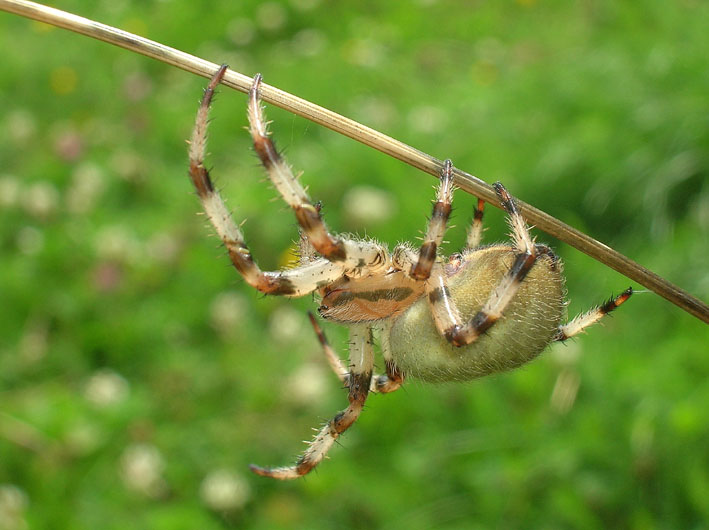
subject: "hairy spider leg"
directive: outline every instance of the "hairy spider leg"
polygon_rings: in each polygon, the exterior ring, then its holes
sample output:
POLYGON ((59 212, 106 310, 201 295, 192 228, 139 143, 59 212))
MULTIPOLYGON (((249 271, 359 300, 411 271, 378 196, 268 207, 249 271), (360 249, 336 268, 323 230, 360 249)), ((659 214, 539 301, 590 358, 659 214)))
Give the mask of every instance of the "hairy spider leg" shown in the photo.
POLYGON ((319 325, 313 313, 309 311, 307 312, 311 324, 317 336, 326 358, 330 367, 338 378, 346 387, 349 386, 349 373, 339 357, 330 345, 323 331, 319 325))
POLYGON ((521 283, 537 259, 538 254, 525 222, 514 201, 502 184, 498 182, 493 185, 503 207, 506 211, 516 249, 519 250, 511 267, 491 294, 485 304, 468 322, 464 323, 450 294, 443 268, 436 266, 427 284, 427 292, 432 309, 434 321, 439 332, 454 346, 463 346, 473 342, 499 319, 517 292, 521 283))
POLYGON ((418 259, 411 268, 409 275, 416 280, 423 281, 429 279, 437 254, 437 249, 441 244, 452 207, 453 184, 452 165, 451 159, 446 159, 440 174, 440 183, 438 188, 436 201, 433 207, 432 215, 429 221, 426 235, 419 251, 418 259))
POLYGON ((260 95, 261 75, 257 74, 254 78, 249 94, 248 117, 250 126, 249 131, 252 137, 255 150, 270 179, 281 196, 292 209, 300 226, 316 251, 328 260, 342 265, 347 269, 364 269, 373 270, 388 266, 390 261, 387 249, 373 242, 352 240, 332 235, 326 226, 320 214, 320 208, 313 204, 307 193, 286 162, 278 152, 269 134, 260 95))
POLYGON ((473 249, 479 246, 482 240, 483 226, 483 218, 485 202, 481 199, 477 199, 477 206, 474 210, 473 221, 470 226, 467 234, 466 249, 473 249))
POLYGON ((251 470, 259 475, 284 480, 295 479, 308 473, 320 463, 335 442, 359 417, 369 392, 372 378, 373 362, 373 343, 371 326, 366 324, 355 324, 350 327, 350 365, 348 391, 349 406, 325 424, 316 436, 309 444, 308 448, 293 466, 273 468, 267 468, 251 465, 251 470))
POLYGON ((580 314, 567 323, 559 327, 558 335, 553 339, 556 341, 564 341, 580 333, 590 326, 596 323, 604 316, 617 308, 630 298, 633 293, 632 288, 628 288, 619 295, 611 298, 603 304, 592 309, 585 313, 580 314))
POLYGON ((223 64, 212 78, 204 92, 197 115, 190 143, 189 155, 190 163, 189 174, 208 217, 226 248, 234 266, 251 286, 266 294, 274 294, 297 297, 305 295, 314 291, 323 285, 334 281, 344 274, 344 266, 321 258, 290 270, 270 272, 261 270, 256 263, 244 240, 243 234, 231 215, 219 193, 215 188, 204 162, 207 141, 208 113, 216 89, 228 67, 223 64))
POLYGON ((385 375, 379 375, 375 374, 373 384, 374 390, 379 393, 389 393, 398 390, 403 384, 405 377, 404 373, 397 366, 393 359, 389 339, 391 332, 392 322, 388 321, 383 324, 383 328, 381 332, 381 346, 382 352, 385 362, 385 375))
MULTIPOLYGON (((335 374, 345 387, 349 387, 350 374, 330 344, 312 312, 308 312, 308 316, 312 326, 317 336, 329 365, 335 374)), ((401 387, 404 377, 401 371, 397 368, 390 355, 385 354, 386 375, 373 374, 370 391, 381 393, 389 393, 394 391, 401 387)))

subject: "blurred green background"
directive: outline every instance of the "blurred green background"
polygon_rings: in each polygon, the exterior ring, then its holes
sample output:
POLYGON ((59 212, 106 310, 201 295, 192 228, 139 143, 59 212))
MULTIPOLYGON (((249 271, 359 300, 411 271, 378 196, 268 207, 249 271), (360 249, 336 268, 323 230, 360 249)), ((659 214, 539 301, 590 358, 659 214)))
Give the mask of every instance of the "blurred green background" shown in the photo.
MULTIPOLYGON (((412 381, 396 394, 370 397, 365 413, 321 466, 304 480, 284 484, 250 475, 247 464, 290 464, 318 425, 346 404, 345 392, 327 370, 305 315, 314 301, 265 298, 244 285, 202 219, 187 177, 186 146, 204 79, 79 35, 0 13, 0 473, 0 528, 449 528, 709 528, 709 327, 651 293, 638 293, 612 317, 577 340, 550 348, 538 361, 513 373, 465 384, 432 386, 412 381)), ((491 182, 501 179, 513 194, 609 244, 706 301, 709 297, 709 31, 709 4, 700 0, 662 1, 340 2, 293 0, 283 2, 63 0, 58 7, 140 34, 251 75, 262 72, 266 82, 363 122, 491 182)), ((429 213, 435 180, 396 161, 278 109, 268 108, 273 134, 335 230, 376 237, 393 244, 418 237, 429 213)), ((296 233, 295 222, 268 186, 248 145, 244 95, 223 88, 214 108, 209 162, 262 267, 281 267, 296 233)), ((635 283, 539 232, 564 257, 571 316, 635 283)), ((459 191, 446 253, 460 248, 475 199, 459 191)), ((503 239, 507 230, 500 210, 488 207, 486 242, 503 239)), ((344 357, 347 330, 325 323, 325 332, 344 357)))

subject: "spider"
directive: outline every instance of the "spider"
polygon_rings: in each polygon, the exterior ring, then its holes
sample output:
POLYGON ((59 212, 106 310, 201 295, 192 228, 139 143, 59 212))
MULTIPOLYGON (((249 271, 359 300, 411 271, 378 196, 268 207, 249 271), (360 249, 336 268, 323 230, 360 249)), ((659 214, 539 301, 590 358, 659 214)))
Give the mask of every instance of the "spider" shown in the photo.
POLYGON ((319 205, 314 204, 270 139, 259 94, 261 75, 256 75, 249 93, 248 110, 249 129, 256 151, 277 191, 292 209, 300 227, 301 262, 294 268, 272 272, 260 270, 245 242, 243 234, 215 188, 204 163, 209 109, 215 90, 228 68, 225 64, 214 74, 202 97, 190 143, 190 176, 206 213, 227 250, 232 263, 248 284, 264 294, 296 297, 314 293, 322 300, 318 310, 323 318, 350 327, 349 365, 345 366, 332 349, 312 314, 310 319, 330 366, 347 388, 349 405, 325 424, 293 466, 267 468, 254 465, 250 469, 258 475, 286 480, 306 475, 322 461, 336 440, 356 421, 370 392, 388 393, 397 390, 408 376, 431 382, 468 380, 515 368, 537 357, 550 343, 572 338, 626 301, 632 295, 632 288, 566 323, 562 264, 549 247, 534 242, 513 198, 499 181, 493 185, 511 227, 512 243, 480 246, 484 202, 479 199, 465 249, 445 259, 438 254, 450 213, 454 188, 451 160, 444 162, 431 218, 422 245, 417 249, 408 244, 399 244, 392 252, 376 241, 340 236, 330 232, 321 217, 319 205), (386 373, 374 374, 373 331, 379 332, 386 373))

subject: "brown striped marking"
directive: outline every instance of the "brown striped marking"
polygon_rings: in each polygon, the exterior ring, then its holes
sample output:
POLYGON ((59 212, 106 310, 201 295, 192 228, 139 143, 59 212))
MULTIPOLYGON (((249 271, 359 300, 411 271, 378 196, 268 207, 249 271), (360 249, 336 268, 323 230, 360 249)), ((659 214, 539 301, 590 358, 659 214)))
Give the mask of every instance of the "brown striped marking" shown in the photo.
POLYGON ((410 275, 413 279, 421 281, 428 279, 437 255, 437 245, 435 241, 427 241, 421 246, 417 262, 412 266, 410 275))
POLYGON ((481 310, 472 318, 470 322, 464 325, 455 325, 445 331, 444 336, 453 346, 460 347, 470 344, 491 327, 498 321, 499 317, 490 315, 486 312, 481 310))
POLYGON ((432 215, 429 220, 427 232, 423 243, 420 249, 417 262, 411 268, 410 275, 414 280, 423 281, 429 279, 436 257, 437 249, 441 242, 446 229, 446 225, 452 209, 451 202, 453 189, 452 160, 446 159, 440 174, 440 182, 437 194, 437 199, 433 206, 432 215))
POLYGON ((475 222, 480 223, 482 223, 484 213, 484 209, 485 203, 483 199, 478 199, 477 202, 477 208, 474 207, 474 214, 473 218, 475 222))
POLYGON ((330 261, 344 261, 347 257, 344 242, 341 240, 332 236, 327 230, 320 214, 319 209, 310 203, 304 203, 293 208, 296 218, 299 224, 317 252, 330 261))
MULTIPOLYGON (((198 112, 192 142, 198 142, 204 145, 205 141, 207 116, 208 110, 211 104, 216 88, 223 78, 228 68, 227 64, 223 64, 211 79, 204 91, 198 112)), ((204 152, 199 152, 195 159, 191 151, 189 173, 192 181, 200 197, 204 198, 214 191, 214 188, 208 170, 204 167, 203 162, 204 152)))
POLYGON ((447 285, 444 287, 437 287, 431 290, 429 294, 429 299, 432 304, 437 304, 446 299, 450 299, 451 295, 447 285))
MULTIPOLYGON (((330 234, 325 225, 320 214, 321 206, 311 204, 304 190, 300 189, 297 194, 300 204, 289 203, 294 212, 296 219, 317 252, 330 261, 343 261, 347 258, 344 241, 330 234)), ((268 135, 259 104, 259 91, 262 79, 261 74, 256 74, 249 92, 250 103, 249 107, 251 128, 251 132, 254 148, 264 168, 269 172, 276 171, 275 167, 280 167, 288 173, 290 179, 296 181, 295 177, 277 150, 274 143, 268 135)))
POLYGON ((208 171, 203 165, 201 161, 190 160, 189 174, 198 194, 200 198, 204 199, 214 192, 214 187, 208 171))
MULTIPOLYGON (((482 309, 475 314, 469 322, 464 324, 456 323, 444 331, 444 336, 453 346, 460 347, 471 344, 474 341, 496 323, 504 312, 504 307, 500 309, 500 315, 491 314, 485 310, 487 302, 482 309)), ((521 253, 516 255, 514 263, 508 272, 506 277, 511 277, 513 282, 509 287, 522 282, 534 264, 537 258, 536 254, 521 253)), ((435 303, 442 298, 439 287, 430 292, 429 298, 431 302, 435 303)))

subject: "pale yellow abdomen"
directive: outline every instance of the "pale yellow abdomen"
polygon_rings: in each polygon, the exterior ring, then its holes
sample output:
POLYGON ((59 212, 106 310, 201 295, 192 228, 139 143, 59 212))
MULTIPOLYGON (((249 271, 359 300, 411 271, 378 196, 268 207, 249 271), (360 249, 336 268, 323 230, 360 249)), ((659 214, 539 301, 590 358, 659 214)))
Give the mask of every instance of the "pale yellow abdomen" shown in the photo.
MULTIPOLYGON (((537 357, 553 339, 565 314, 564 287, 560 261, 553 262, 550 256, 542 254, 520 286, 519 291, 504 312, 503 316, 484 334, 469 346, 455 347, 439 334, 434 324, 427 298, 422 297, 394 321, 390 336, 390 346, 394 362, 405 374, 427 381, 456 381, 467 380, 515 368, 537 357)), ((511 246, 498 245, 472 251, 464 256, 465 262, 448 280, 450 291, 464 321, 468 321, 484 304, 513 262, 515 251, 511 246)))

